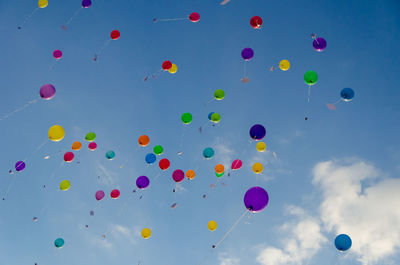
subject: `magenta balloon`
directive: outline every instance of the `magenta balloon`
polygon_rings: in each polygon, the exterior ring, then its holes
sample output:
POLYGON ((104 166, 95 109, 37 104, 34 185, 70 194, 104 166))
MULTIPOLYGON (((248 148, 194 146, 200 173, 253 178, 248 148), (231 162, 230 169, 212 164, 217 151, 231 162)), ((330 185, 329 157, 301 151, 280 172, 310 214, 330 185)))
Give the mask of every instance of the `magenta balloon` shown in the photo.
POLYGON ((269 201, 269 197, 267 192, 265 189, 256 186, 251 188, 245 193, 244 200, 245 207, 250 211, 253 212, 258 212, 264 209, 267 205, 269 201))
POLYGON ((100 190, 98 190, 95 194, 96 201, 97 200, 99 201, 103 199, 105 195, 104 191, 100 190))
POLYGON ((179 183, 180 182, 184 179, 185 175, 185 174, 182 170, 178 169, 174 171, 172 176, 175 182, 179 183))
POLYGON ((237 159, 233 161, 231 167, 231 169, 236 170, 241 168, 242 166, 242 161, 239 159, 237 159))
POLYGON ((150 181, 148 177, 145 176, 141 176, 137 178, 136 183, 136 184, 139 189, 144 189, 148 187, 150 183, 150 181))
POLYGON ((53 56, 55 59, 59 59, 62 58, 62 51, 57 49, 53 51, 53 56))
POLYGON ((54 86, 51 84, 44 84, 40 89, 40 95, 43 99, 48 100, 52 99, 55 95, 56 91, 54 86))

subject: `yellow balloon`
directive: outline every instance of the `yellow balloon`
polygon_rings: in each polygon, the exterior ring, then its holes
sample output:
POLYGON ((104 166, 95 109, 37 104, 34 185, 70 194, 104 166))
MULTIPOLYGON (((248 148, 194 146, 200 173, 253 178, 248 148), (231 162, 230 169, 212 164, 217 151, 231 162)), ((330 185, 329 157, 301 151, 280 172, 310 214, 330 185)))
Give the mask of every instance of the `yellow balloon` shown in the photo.
POLYGON ((141 232, 142 237, 145 239, 146 239, 150 238, 151 234, 151 230, 148 228, 144 228, 141 232))
POLYGON ((287 60, 282 60, 281 62, 280 60, 279 67, 282 71, 286 71, 289 70, 290 66, 290 62, 287 60))
POLYGON ((44 8, 48 6, 48 0, 39 0, 38 3, 39 8, 44 8))
POLYGON ((256 146, 257 151, 260 152, 264 152, 266 149, 266 144, 263 142, 258 142, 256 146))
POLYGON ((71 183, 67 180, 63 180, 60 184, 60 188, 62 191, 66 191, 69 190, 69 189, 71 185, 71 183))
POLYGON ((50 128, 48 132, 48 136, 51 141, 56 141, 54 142, 60 141, 64 138, 65 134, 65 131, 63 127, 59 125, 55 125, 51 127, 50 128))
POLYGON ((172 65, 172 66, 168 71, 172 74, 176 73, 177 71, 177 65, 173 64, 172 65))
POLYGON ((254 173, 258 174, 262 173, 263 169, 263 165, 261 163, 257 162, 255 163, 254 163, 252 168, 254 173))
POLYGON ((208 222, 208 228, 211 232, 212 231, 216 230, 217 226, 217 223, 213 220, 212 220, 208 222))

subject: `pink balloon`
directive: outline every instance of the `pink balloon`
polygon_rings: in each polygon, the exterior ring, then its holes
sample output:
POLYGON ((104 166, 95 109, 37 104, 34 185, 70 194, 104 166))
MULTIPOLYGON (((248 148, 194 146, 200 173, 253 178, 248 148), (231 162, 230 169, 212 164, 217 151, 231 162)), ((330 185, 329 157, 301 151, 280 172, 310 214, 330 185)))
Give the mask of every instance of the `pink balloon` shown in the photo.
POLYGON ((242 166, 242 161, 239 159, 237 159, 233 161, 231 167, 231 169, 236 170, 241 168, 242 166))
POLYGON ((53 51, 53 57, 56 59, 61 59, 62 57, 62 51, 57 49, 53 51))
POLYGON ((104 191, 100 190, 98 190, 95 194, 96 201, 97 200, 99 201, 103 199, 105 195, 104 191))

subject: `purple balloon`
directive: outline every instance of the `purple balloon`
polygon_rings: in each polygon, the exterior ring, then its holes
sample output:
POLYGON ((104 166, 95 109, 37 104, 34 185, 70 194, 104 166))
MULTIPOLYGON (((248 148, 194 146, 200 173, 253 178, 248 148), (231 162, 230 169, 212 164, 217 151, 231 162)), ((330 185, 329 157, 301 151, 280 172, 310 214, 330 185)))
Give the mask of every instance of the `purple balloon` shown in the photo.
POLYGON ((249 132, 251 138, 255 140, 256 141, 262 140, 265 136, 266 134, 266 130, 263 125, 259 124, 256 124, 252 126, 249 132))
POLYGON ((243 49, 241 53, 242 57, 245 61, 247 61, 253 58, 254 54, 254 51, 250 48, 247 48, 243 49))
POLYGON ((316 51, 320 52, 324 50, 327 46, 327 43, 325 39, 320 37, 319 37, 315 39, 314 39, 313 43, 313 47, 316 51))
POLYGON ((26 165, 25 164, 23 161, 18 161, 15 165, 16 172, 17 170, 18 172, 24 170, 26 165))
POLYGON ((52 99, 55 95, 56 91, 54 86, 51 84, 44 84, 40 89, 40 95, 43 99, 48 100, 52 99))
POLYGON ((244 200, 245 207, 250 211, 253 212, 258 212, 264 209, 267 205, 269 201, 269 197, 267 192, 265 189, 256 186, 251 188, 245 193, 244 200))
POLYGON ((91 6, 92 5, 92 1, 90 0, 83 0, 82 2, 82 6, 83 8, 87 8, 91 6))
POLYGON ((99 201, 103 199, 105 195, 104 191, 100 190, 98 190, 95 194, 96 201, 97 200, 99 201))
POLYGON ((136 186, 140 189, 144 189, 148 187, 150 183, 150 181, 148 177, 144 176, 141 176, 137 178, 136 182, 136 186))
POLYGON ((172 175, 173 178, 175 182, 179 183, 180 182, 184 179, 185 175, 185 174, 182 170, 178 169, 174 171, 172 175))

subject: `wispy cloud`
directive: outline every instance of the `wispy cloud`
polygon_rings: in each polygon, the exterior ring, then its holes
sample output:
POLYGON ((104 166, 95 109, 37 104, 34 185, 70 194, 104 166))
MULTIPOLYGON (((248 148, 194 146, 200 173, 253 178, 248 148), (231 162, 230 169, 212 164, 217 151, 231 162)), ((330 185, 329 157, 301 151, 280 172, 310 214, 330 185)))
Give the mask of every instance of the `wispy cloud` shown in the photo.
POLYGON ((227 253, 221 253, 218 258, 219 260, 219 265, 238 265, 240 264, 240 260, 236 257, 227 253))
POLYGON ((99 162, 97 160, 96 165, 96 173, 99 177, 100 175, 99 181, 101 184, 108 185, 113 185, 115 182, 116 177, 117 179, 117 174, 114 172, 108 169, 103 165, 99 162))

